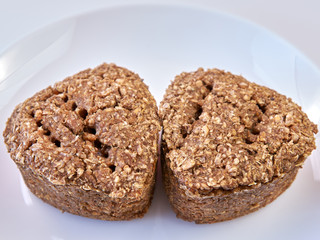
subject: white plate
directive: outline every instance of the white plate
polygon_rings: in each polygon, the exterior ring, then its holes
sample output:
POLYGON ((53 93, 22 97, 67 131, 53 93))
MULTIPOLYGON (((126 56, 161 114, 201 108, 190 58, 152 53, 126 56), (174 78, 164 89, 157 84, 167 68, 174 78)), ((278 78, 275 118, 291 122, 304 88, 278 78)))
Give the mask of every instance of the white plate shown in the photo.
MULTIPOLYGON (((294 48, 268 31, 248 22, 221 13, 177 5, 131 5, 111 8, 89 13, 58 22, 36 32, 13 46, 0 57, 0 76, 1 132, 15 105, 41 89, 81 70, 88 67, 93 67, 103 62, 113 62, 137 72, 147 83, 159 103, 171 79, 183 71, 192 71, 200 67, 218 67, 244 76, 250 80, 271 87, 292 98, 302 106, 312 120, 319 124, 320 120, 320 72, 294 48)), ((29 192, 22 181, 19 172, 10 158, 1 139, 0 148, 1 155, 0 170, 0 227, 0 239, 50 239, 54 240, 79 239, 154 239, 319 239, 320 205, 319 154, 315 153, 308 160, 291 187, 275 201, 266 207, 252 214, 230 221, 208 225, 198 225, 177 219, 171 209, 163 191, 159 175, 152 206, 144 218, 127 222, 110 222, 89 219, 61 212, 38 199, 29 192)))

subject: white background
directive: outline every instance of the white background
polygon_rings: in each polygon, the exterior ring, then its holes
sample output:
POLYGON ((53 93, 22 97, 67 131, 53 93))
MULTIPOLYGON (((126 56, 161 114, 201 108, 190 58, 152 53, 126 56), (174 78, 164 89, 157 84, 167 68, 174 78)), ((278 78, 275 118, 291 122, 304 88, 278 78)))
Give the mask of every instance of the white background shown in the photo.
POLYGON ((110 6, 136 2, 145 3, 157 2, 184 3, 191 5, 198 5, 232 14, 249 20, 258 24, 274 32, 292 44, 302 52, 320 68, 320 0, 170 0, 172 1, 165 0, 159 1, 153 0, 149 1, 111 0, 45 0, 0 0, 0 55, 10 46, 23 37, 39 28, 57 20, 80 13, 110 6))
MULTIPOLYGON (((132 239, 135 235, 141 237, 141 231, 154 235, 145 234, 140 238, 159 239, 166 239, 170 236, 178 239, 182 236, 186 239, 205 239, 227 239, 226 235, 238 236, 237 239, 262 239, 319 239, 320 231, 318 224, 320 217, 320 203, 319 181, 314 181, 312 171, 311 161, 308 161, 291 188, 282 195, 274 204, 248 216, 225 223, 201 226, 184 222, 175 218, 174 214, 170 209, 161 189, 157 188, 153 204, 146 217, 141 220, 130 222, 105 222, 82 218, 68 214, 62 214, 48 205, 44 204, 38 199, 29 193, 18 177, 18 171, 7 155, 2 154, 0 177, 0 191, 2 197, 0 203, 0 239, 50 239, 54 240, 71 239, 102 239, 112 239, 116 236, 128 236, 132 239)), ((320 29, 320 0, 210 0, 182 0, 170 1, 166 0, 161 2, 194 5, 227 13, 253 22, 270 30, 283 38, 299 49, 320 68, 320 29)), ((115 1, 81 0, 57 0, 53 1, 43 0, 20 1, 16 0, 0 0, 0 56, 11 46, 28 34, 57 20, 78 14, 106 7, 125 4, 134 2, 122 0, 115 1)), ((280 72, 274 72, 283 81, 276 82, 277 78, 271 78, 280 90, 284 93, 291 93, 292 88, 301 89, 306 102, 311 106, 315 105, 315 111, 307 111, 313 113, 319 113, 319 77, 313 79, 300 74, 293 79, 285 66, 292 70, 291 52, 280 51, 282 63, 280 72), (296 85, 288 83, 287 79, 296 81, 296 85)), ((75 51, 71 58, 76 62, 70 61, 64 69, 62 63, 56 63, 59 68, 55 68, 53 64, 26 84, 17 95, 21 102, 33 91, 43 88, 54 79, 60 79, 68 74, 76 72, 81 64, 91 63, 92 57, 77 61, 82 54, 75 51), (42 78, 45 71, 46 78, 42 78)), ((169 72, 156 68, 158 63, 149 63, 145 67, 140 58, 137 62, 133 53, 134 61, 126 61, 131 64, 128 69, 134 69, 144 74, 146 80, 151 79, 151 74, 159 79, 168 79, 169 72), (150 66, 153 71, 147 72, 150 66)), ((260 60, 270 60, 268 67, 273 67, 278 64, 272 54, 268 54, 268 49, 262 48, 260 60)), ((154 81, 158 84, 151 86, 152 93, 158 93, 160 100, 167 83, 161 85, 158 81, 154 81)), ((1 110, 0 123, 6 116, 6 112, 1 110)), ((1 92, 0 99, 0 105, 4 103, 4 96, 1 92)), ((94 55, 95 61, 101 60, 102 52, 98 57, 94 55)), ((174 73, 179 72, 179 66, 174 65, 174 73)), ((0 144, 0 152, 5 153, 4 146, 0 144)), ((136 0, 140 3, 160 2, 136 0)), ((319 114, 314 114, 317 124, 319 119, 319 114)), ((229 64, 240 68, 238 61, 234 61, 238 64, 229 64)), ((23 54, 19 53, 19 60, 23 59, 23 54)), ((192 24, 196 22, 188 19, 188 23, 192 24)), ((79 38, 74 38, 72 43, 77 42, 79 38)), ((171 34, 175 32, 177 28, 172 28, 171 34)), ((118 39, 114 38, 112 43, 117 43, 118 39)), ((240 46, 244 45, 248 41, 243 41, 240 46)), ((112 52, 116 57, 119 52, 112 52)), ((166 69, 171 69, 167 62, 166 69)), ((308 71, 299 71, 303 73, 311 73, 308 71)), ((319 156, 315 160, 318 164, 319 156)), ((68 57, 63 60, 68 61, 68 57)))

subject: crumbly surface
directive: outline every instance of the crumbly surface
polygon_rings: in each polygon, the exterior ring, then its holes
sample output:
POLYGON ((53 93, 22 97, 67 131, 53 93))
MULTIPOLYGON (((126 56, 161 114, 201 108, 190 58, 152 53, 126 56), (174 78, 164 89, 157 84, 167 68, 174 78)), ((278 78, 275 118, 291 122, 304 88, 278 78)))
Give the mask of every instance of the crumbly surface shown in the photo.
MULTIPOLYGON (((137 74, 113 64, 103 64, 93 69, 87 69, 39 92, 16 107, 12 115, 8 120, 6 128, 3 135, 9 152, 21 171, 28 170, 28 177, 24 176, 26 181, 34 177, 33 182, 40 181, 44 187, 49 184, 52 188, 61 189, 58 192, 71 187, 79 190, 84 197, 86 192, 94 192, 103 196, 107 202, 105 207, 111 206, 109 202, 121 202, 120 207, 125 203, 143 200, 149 202, 152 195, 157 158, 158 136, 160 125, 156 103, 146 86, 137 74)), ((45 199, 45 194, 41 197, 45 199)))
POLYGON ((167 160, 166 162, 164 158, 162 160, 164 186, 173 210, 179 218, 188 221, 193 221, 198 224, 209 223, 214 223, 233 219, 253 212, 267 205, 275 199, 289 187, 294 180, 299 168, 297 168, 287 174, 282 178, 278 177, 265 184, 260 183, 249 187, 241 187, 231 190, 226 190, 220 189, 214 190, 214 194, 210 194, 209 196, 195 196, 186 190, 181 188, 177 179, 174 177, 167 160))
POLYGON ((314 133, 317 133, 317 126, 311 122, 301 108, 290 99, 268 88, 252 83, 242 77, 216 69, 205 70, 201 68, 194 72, 183 73, 175 78, 167 90, 163 100, 160 105, 160 116, 163 122, 163 139, 165 146, 165 157, 174 176, 179 183, 179 187, 184 189, 194 196, 203 195, 214 195, 216 189, 231 190, 243 186, 251 186, 268 183, 274 179, 283 176, 301 166, 306 158, 315 148, 315 140, 314 133))

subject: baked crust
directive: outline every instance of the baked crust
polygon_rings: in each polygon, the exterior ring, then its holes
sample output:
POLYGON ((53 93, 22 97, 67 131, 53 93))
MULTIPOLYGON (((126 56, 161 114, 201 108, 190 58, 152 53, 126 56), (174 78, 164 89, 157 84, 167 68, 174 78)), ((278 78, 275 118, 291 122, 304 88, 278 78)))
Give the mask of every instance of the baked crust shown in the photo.
POLYGON ((249 187, 238 187, 232 190, 226 190, 220 189, 214 190, 208 195, 202 195, 196 196, 182 188, 181 187, 168 166, 168 161, 162 161, 163 181, 166 192, 172 207, 178 218, 180 218, 186 221, 193 221, 198 224, 210 223, 214 223, 233 219, 253 212, 265 206, 274 200, 289 187, 294 180, 299 169, 297 168, 287 174, 282 178, 275 178, 270 182, 262 184, 262 183, 249 187))
POLYGON ((163 123, 164 181, 166 190, 170 201, 178 216, 186 220, 201 223, 208 223, 230 219, 246 214, 252 211, 249 205, 261 207, 272 201, 292 183, 297 171, 302 165, 307 156, 315 149, 315 140, 314 133, 317 133, 317 126, 311 122, 301 108, 291 100, 273 90, 250 82, 242 77, 216 69, 205 70, 201 68, 194 72, 183 73, 175 78, 167 90, 159 110, 163 123), (243 192, 252 192, 253 200, 243 192))
POLYGON ((27 185, 33 193, 46 202, 64 211, 87 217, 109 220, 127 220, 143 216, 150 204, 153 192, 157 159, 158 137, 160 126, 156 103, 146 86, 137 74, 113 64, 103 64, 93 69, 87 69, 39 92, 16 107, 12 115, 8 120, 6 128, 3 134, 8 151, 20 170, 27 185))

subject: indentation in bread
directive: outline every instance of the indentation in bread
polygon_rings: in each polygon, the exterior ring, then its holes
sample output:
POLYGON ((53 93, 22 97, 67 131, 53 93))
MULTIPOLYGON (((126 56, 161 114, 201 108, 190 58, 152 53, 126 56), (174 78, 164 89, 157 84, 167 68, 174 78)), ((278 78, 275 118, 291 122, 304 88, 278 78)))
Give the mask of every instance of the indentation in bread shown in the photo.
POLYGON ((36 176, 46 179, 52 184, 58 186, 74 186, 86 191, 90 190, 103 193, 114 199, 127 199, 127 201, 137 201, 146 197, 150 198, 150 186, 153 186, 157 159, 158 135, 160 124, 156 103, 146 86, 137 74, 113 64, 102 64, 96 68, 83 71, 39 92, 18 106, 8 121, 4 134, 5 141, 11 156, 21 169, 28 168, 36 176))
POLYGON ((317 131, 317 126, 311 122, 301 108, 290 99, 268 88, 250 82, 242 77, 217 69, 210 69, 206 71, 201 68, 194 72, 183 73, 175 78, 167 90, 159 110, 163 123, 163 142, 164 156, 168 171, 172 171, 170 182, 177 182, 179 187, 190 197, 214 197, 218 190, 231 191, 238 188, 252 186, 269 183, 299 168, 315 147, 315 139, 314 135, 317 131))

